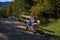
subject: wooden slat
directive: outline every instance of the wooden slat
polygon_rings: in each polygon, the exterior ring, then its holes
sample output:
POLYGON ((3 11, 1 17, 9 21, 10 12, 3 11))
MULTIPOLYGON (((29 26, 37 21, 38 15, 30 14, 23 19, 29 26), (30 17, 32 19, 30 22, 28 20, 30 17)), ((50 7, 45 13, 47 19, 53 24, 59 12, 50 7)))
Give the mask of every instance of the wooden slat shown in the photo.
MULTIPOLYGON (((21 19, 19 19, 26 22, 30 21, 26 19, 23 19, 23 17, 26 18, 30 18, 30 16, 25 15, 21 15, 21 19)), ((39 25, 40 21, 40 20, 38 20, 37 22, 39 25)))
POLYGON ((21 17, 31 18, 30 17, 30 16, 25 15, 21 15, 21 17))
POLYGON ((20 20, 27 22, 30 21, 25 19, 20 18, 20 20))

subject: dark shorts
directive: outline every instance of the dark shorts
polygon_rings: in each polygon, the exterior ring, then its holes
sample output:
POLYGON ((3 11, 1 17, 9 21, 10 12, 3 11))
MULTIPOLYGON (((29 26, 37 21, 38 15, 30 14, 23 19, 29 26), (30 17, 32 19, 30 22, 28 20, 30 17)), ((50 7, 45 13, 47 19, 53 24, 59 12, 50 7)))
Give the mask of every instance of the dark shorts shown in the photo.
POLYGON ((32 26, 32 22, 30 20, 27 24, 28 26, 32 26))

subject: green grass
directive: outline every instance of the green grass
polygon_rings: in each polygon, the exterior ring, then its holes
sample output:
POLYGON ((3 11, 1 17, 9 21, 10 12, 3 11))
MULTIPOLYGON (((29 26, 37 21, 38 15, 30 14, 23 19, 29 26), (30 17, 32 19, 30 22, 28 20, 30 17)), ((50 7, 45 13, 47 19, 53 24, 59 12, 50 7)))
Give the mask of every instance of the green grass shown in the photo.
POLYGON ((60 20, 59 18, 56 22, 50 23, 46 25, 42 25, 39 27, 43 29, 40 30, 42 30, 46 33, 55 35, 60 36, 60 20), (49 32, 45 30, 53 31, 51 32, 49 32))

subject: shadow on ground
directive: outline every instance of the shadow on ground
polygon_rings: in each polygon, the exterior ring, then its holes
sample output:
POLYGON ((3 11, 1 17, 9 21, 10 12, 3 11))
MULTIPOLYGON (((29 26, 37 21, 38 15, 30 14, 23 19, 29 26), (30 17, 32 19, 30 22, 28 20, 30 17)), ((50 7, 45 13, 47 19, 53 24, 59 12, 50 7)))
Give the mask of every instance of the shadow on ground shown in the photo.
POLYGON ((15 27, 18 25, 16 24, 12 24, 12 26, 10 22, 10 24, 6 23, 1 23, 0 21, 0 40, 57 40, 55 39, 59 40, 60 37, 59 36, 47 34, 42 31, 38 31, 36 32, 40 34, 40 35, 28 33, 25 31, 25 29, 15 27))

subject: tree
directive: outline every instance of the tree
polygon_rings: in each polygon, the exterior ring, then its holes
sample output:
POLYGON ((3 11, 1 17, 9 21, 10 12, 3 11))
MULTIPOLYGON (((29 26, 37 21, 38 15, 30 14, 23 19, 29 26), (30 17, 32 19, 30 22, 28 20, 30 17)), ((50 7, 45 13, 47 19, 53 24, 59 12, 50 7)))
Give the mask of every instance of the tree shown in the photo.
POLYGON ((20 14, 24 14, 25 10, 24 8, 24 4, 25 4, 23 0, 17 0, 19 1, 15 0, 12 4, 11 6, 13 13, 20 14))
POLYGON ((0 15, 3 17, 9 17, 10 15, 10 10, 9 6, 2 6, 1 9, 0 13, 1 11, 0 15))
MULTIPOLYGON (((60 8, 60 7, 56 7, 59 6, 60 1, 58 0, 17 0, 19 1, 15 0, 12 4, 11 6, 12 10, 13 15, 14 14, 18 14, 19 15, 29 13, 29 11, 31 11, 35 13, 36 15, 40 14, 38 15, 42 15, 42 17, 46 15, 48 15, 50 17, 52 17, 52 13, 55 17, 57 15, 55 14, 59 14, 57 16, 60 14, 58 13, 54 13, 58 11, 55 11, 60 8), (44 13, 44 14, 43 15, 43 13, 44 13)), ((46 17, 47 17, 48 16, 46 16, 46 17)))

